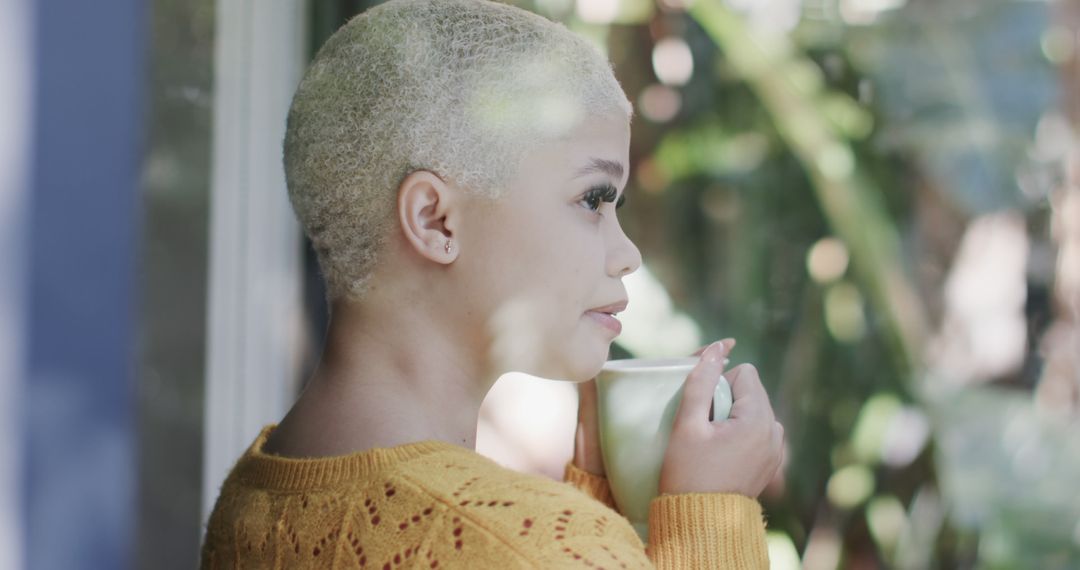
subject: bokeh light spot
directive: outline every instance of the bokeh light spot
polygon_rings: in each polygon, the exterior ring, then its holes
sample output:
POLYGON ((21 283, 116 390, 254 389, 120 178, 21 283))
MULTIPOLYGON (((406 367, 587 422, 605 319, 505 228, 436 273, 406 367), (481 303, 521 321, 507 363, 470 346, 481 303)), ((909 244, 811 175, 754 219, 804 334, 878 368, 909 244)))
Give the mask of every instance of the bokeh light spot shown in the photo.
POLYGON ((875 484, 873 475, 868 467, 856 464, 842 468, 833 474, 827 485, 827 496, 832 503, 841 508, 850 509, 856 507, 868 498, 873 492, 875 484))
POLYGON ((833 237, 828 237, 820 240, 813 245, 807 255, 807 266, 810 276, 819 283, 828 283, 836 280, 843 276, 846 271, 849 261, 849 254, 847 248, 841 240, 833 237))
POLYGON ((653 84, 645 88, 638 97, 638 106, 643 116, 656 123, 665 123, 676 116, 681 107, 682 99, 678 91, 662 84, 653 84))
POLYGON ((669 37, 661 40, 655 45, 652 54, 652 62, 655 74, 660 81, 668 85, 683 85, 688 82, 693 73, 693 58, 689 47, 681 37, 669 37))
POLYGON ((825 295, 825 312, 827 329, 834 338, 841 342, 854 342, 860 340, 865 333, 866 327, 865 317, 863 311, 863 297, 857 288, 849 282, 839 282, 829 287, 825 295))

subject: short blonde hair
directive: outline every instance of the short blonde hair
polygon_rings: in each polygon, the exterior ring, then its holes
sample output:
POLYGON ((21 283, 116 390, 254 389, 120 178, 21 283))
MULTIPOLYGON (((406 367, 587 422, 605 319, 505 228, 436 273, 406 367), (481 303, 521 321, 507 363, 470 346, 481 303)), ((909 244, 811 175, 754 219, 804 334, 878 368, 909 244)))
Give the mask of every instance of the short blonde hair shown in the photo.
POLYGON ((630 118, 633 109, 615 78, 610 64, 595 46, 562 25, 521 9, 485 0, 391 0, 351 19, 324 44, 308 69, 291 103, 284 144, 284 162, 289 196, 300 223, 314 245, 330 299, 362 297, 382 244, 396 225, 396 191, 403 177, 416 170, 430 170, 454 185, 493 199, 498 198, 527 152, 541 142, 560 138, 587 116, 603 115, 630 118))

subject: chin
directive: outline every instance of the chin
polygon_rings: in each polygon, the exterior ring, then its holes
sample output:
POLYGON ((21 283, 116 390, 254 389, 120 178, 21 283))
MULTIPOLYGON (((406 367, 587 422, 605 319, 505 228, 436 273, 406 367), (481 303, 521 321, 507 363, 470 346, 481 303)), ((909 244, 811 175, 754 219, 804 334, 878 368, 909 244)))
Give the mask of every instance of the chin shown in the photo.
POLYGON ((564 350, 562 358, 548 360, 552 365, 546 374, 538 375, 548 379, 577 383, 585 382, 594 378, 598 375, 607 360, 610 343, 605 343, 596 348, 588 348, 580 345, 564 350))

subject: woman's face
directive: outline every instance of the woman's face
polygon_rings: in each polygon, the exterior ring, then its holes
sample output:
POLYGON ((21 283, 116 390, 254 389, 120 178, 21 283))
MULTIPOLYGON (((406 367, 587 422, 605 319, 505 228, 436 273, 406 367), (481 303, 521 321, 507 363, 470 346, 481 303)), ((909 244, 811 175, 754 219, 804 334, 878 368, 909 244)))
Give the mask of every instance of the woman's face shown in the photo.
POLYGON ((479 319, 488 359, 498 372, 516 370, 548 378, 583 381, 595 376, 607 358, 610 344, 618 335, 619 321, 602 313, 622 311, 619 305, 628 299, 621 279, 641 266, 640 252, 624 233, 616 216, 616 202, 620 201, 630 172, 628 162, 630 129, 627 119, 592 118, 565 139, 545 144, 525 157, 516 179, 499 200, 471 199, 461 239, 461 257, 452 266, 462 280, 467 318, 479 319))

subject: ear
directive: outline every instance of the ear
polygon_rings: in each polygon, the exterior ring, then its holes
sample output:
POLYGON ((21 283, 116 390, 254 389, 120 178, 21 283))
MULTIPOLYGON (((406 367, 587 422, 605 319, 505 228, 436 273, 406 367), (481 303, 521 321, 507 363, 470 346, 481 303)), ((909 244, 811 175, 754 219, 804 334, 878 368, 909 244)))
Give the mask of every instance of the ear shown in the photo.
POLYGON ((446 264, 451 263, 458 256, 459 244, 454 235, 457 219, 458 192, 445 183, 440 177, 430 171, 418 170, 407 175, 400 184, 398 190, 398 205, 397 209, 403 233, 408 243, 421 255, 437 263, 446 264), (446 244, 453 240, 451 250, 447 251, 446 244))

